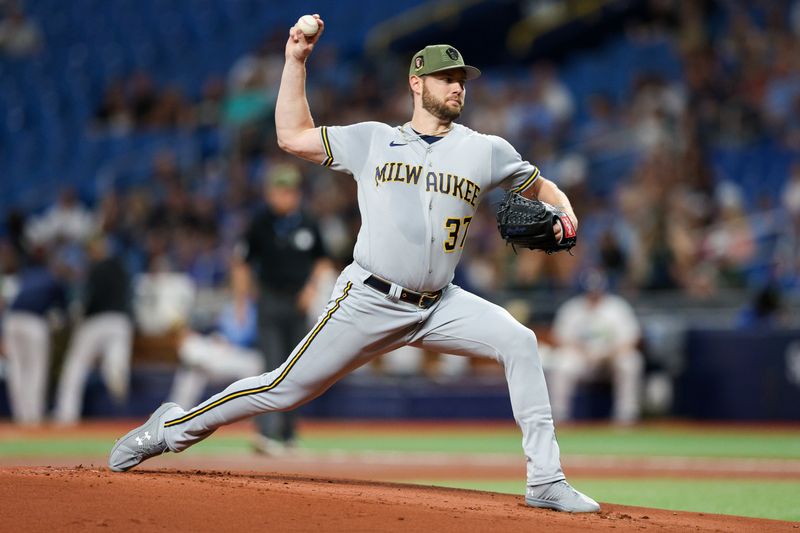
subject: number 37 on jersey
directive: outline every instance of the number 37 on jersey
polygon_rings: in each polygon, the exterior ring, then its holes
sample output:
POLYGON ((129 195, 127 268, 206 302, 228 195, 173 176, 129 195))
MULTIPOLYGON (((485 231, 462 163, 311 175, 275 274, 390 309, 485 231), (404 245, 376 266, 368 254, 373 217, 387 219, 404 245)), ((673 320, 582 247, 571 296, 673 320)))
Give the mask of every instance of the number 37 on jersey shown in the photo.
POLYGON ((471 216, 460 218, 450 217, 445 220, 444 225, 447 234, 443 242, 444 251, 449 253, 459 249, 463 249, 468 229, 473 217, 471 216))

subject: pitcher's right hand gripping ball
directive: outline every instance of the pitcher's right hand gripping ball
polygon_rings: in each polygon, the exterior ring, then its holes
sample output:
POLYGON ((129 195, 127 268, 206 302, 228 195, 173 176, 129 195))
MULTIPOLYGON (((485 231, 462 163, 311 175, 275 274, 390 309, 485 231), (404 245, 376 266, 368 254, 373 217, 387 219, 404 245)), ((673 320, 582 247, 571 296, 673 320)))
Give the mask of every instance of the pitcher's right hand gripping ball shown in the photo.
POLYGON ((567 213, 554 206, 540 201, 526 198, 517 193, 508 191, 497 209, 497 218, 498 228, 503 239, 514 246, 542 250, 550 254, 561 251, 568 251, 576 245, 576 231, 567 213), (557 222, 562 227, 562 237, 560 241, 556 240, 554 226, 557 222))
POLYGON ((296 24, 289 29, 289 37, 286 46, 285 54, 288 61, 290 59, 303 62, 309 57, 315 45, 319 40, 324 30, 324 23, 318 14, 301 16, 296 24), (315 32, 310 33, 313 27, 313 23, 309 19, 313 19, 317 26, 315 32), (304 18, 307 21, 303 22, 304 18))

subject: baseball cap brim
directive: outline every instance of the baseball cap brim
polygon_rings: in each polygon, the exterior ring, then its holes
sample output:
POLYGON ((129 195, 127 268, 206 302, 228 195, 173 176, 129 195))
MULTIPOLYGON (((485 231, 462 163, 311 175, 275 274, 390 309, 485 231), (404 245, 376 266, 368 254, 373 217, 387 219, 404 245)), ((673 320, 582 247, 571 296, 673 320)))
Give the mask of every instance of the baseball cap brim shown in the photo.
POLYGON ((480 70, 472 66, 465 64, 463 57, 457 49, 450 45, 446 44, 439 44, 435 45, 430 45, 417 52, 412 58, 409 68, 409 76, 422 76, 453 69, 459 68, 465 70, 467 80, 478 78, 481 74, 480 70))

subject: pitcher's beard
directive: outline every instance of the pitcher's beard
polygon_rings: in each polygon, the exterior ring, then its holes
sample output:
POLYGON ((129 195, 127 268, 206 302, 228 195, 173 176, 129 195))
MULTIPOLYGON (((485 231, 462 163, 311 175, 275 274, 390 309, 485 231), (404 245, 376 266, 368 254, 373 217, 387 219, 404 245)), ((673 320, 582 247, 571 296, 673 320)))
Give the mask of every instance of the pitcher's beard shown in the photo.
POLYGON ((451 122, 457 119, 461 113, 462 105, 457 109, 449 107, 444 101, 438 100, 429 92, 423 83, 422 94, 422 107, 427 111, 437 118, 444 121, 451 122))

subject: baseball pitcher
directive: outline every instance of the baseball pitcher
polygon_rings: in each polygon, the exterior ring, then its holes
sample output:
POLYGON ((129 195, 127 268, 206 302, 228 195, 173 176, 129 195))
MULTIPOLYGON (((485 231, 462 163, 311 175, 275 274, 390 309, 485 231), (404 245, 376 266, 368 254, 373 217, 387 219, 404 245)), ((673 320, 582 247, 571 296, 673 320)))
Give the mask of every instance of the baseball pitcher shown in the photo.
POLYGON ((293 409, 317 397, 341 377, 379 355, 407 344, 436 352, 496 359, 505 369, 514 416, 523 433, 522 445, 527 459, 527 505, 571 512, 597 512, 598 503, 577 491, 565 481, 535 335, 503 309, 451 283, 475 210, 488 191, 497 186, 559 207, 550 237, 556 242, 573 238, 578 223, 566 196, 500 137, 481 134, 455 122, 465 104, 466 82, 479 76, 481 71, 466 64, 457 49, 448 45, 430 45, 412 56, 408 79, 415 107, 410 122, 395 127, 372 121, 345 126, 315 127, 305 93, 306 63, 324 29, 323 21, 315 14, 319 29, 313 36, 292 27, 285 48, 286 58, 275 113, 279 147, 292 154, 351 175, 357 184, 362 223, 354 251, 354 261, 342 271, 323 316, 277 370, 240 381, 188 411, 175 404, 163 404, 146 423, 120 439, 110 453, 109 464, 113 471, 126 471, 148 458, 169 451, 178 453, 212 434, 219 427, 260 413, 293 409))

